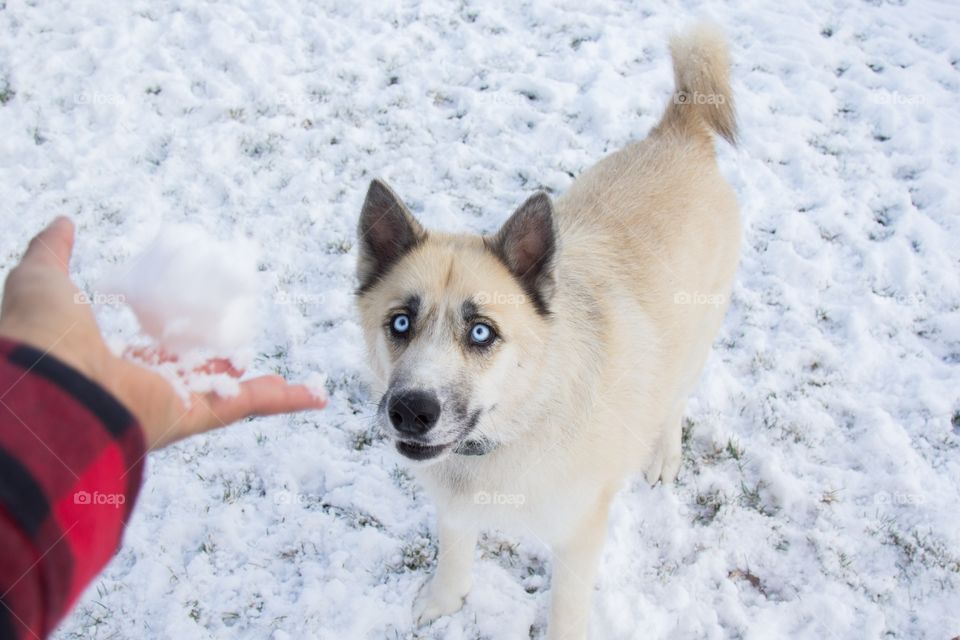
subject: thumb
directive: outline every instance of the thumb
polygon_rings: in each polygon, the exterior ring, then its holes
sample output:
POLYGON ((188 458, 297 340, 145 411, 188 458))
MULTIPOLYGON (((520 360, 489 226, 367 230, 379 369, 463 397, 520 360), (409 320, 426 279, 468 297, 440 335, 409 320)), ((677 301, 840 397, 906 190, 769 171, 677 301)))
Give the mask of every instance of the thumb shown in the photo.
POLYGON ((240 393, 235 396, 220 396, 214 392, 194 397, 195 406, 191 409, 191 414, 184 426, 186 433, 182 437, 225 426, 251 416, 265 416, 325 408, 328 399, 318 396, 304 385, 291 384, 278 375, 266 375, 245 381, 240 383, 240 393))
POLYGON ((61 271, 64 275, 68 275, 69 264, 74 242, 74 226, 71 220, 61 215, 32 239, 22 259, 21 264, 52 266, 61 271))

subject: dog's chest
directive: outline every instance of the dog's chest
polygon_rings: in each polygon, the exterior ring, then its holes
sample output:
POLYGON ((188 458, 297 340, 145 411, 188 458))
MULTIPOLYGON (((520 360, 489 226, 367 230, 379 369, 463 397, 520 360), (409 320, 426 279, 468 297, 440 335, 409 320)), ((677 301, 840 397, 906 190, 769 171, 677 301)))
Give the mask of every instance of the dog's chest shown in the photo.
POLYGON ((432 474, 423 478, 426 488, 445 518, 449 518, 451 522, 482 529, 497 529, 512 533, 534 537, 548 544, 564 537, 585 512, 593 507, 599 497, 595 487, 541 474, 491 474, 479 477, 473 476, 470 482, 450 482, 450 478, 437 477, 432 474))

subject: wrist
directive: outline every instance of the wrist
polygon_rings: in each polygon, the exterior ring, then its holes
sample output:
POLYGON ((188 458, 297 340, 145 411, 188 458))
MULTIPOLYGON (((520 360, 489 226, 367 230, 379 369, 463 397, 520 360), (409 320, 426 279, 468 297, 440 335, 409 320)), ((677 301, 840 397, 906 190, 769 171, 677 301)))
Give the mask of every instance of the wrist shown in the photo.
POLYGON ((81 340, 69 335, 69 331, 65 334, 57 336, 38 325, 25 326, 15 321, 0 321, 0 337, 30 346, 46 355, 53 356, 90 379, 105 387, 100 379, 103 369, 103 354, 99 353, 98 345, 80 345, 81 340))

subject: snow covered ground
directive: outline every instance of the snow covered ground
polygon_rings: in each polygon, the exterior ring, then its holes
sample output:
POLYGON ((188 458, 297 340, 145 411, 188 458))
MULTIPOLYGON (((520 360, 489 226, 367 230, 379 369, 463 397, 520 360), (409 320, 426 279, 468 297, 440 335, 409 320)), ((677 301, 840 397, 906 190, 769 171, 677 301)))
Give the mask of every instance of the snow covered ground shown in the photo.
MULTIPOLYGON (((960 9, 953 1, 734 1, 724 5, 685 1, 370 2, 293 0, 74 2, 0 1, 0 268, 9 269, 31 234, 58 213, 70 214, 80 227, 73 274, 92 296, 108 271, 142 249, 164 221, 197 223, 220 236, 245 235, 259 242, 261 299, 255 368, 299 378, 325 371, 333 402, 324 413, 258 420, 156 453, 122 550, 57 633, 57 638, 504 639, 543 637, 549 591, 549 556, 535 541, 486 535, 465 610, 418 631, 411 628, 411 601, 436 557, 431 505, 372 426, 359 330, 352 306, 355 221, 370 177, 386 177, 430 226, 490 232, 536 187, 562 191, 577 172, 655 124, 672 86, 666 36, 699 16, 716 19, 729 34, 742 133, 740 149, 720 148, 721 165, 739 193, 745 223, 743 256, 731 310, 688 413, 685 459, 677 487, 651 489, 635 481, 616 501, 594 601, 595 638, 950 638, 960 633, 960 200, 956 186, 960 164, 960 9)), ((101 304, 102 326, 120 343, 134 338, 128 312, 101 304)))

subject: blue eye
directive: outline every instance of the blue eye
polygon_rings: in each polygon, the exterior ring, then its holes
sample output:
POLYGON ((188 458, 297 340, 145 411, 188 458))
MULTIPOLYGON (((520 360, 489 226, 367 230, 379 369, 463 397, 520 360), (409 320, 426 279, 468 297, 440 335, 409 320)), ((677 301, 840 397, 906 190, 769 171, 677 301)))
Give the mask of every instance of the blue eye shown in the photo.
POLYGON ((394 334, 399 335, 404 335, 408 333, 410 329, 410 317, 406 314, 398 314, 392 318, 390 327, 394 334))
POLYGON ((487 345, 494 339, 494 331, 490 326, 484 323, 478 322, 471 327, 469 336, 472 343, 476 345, 487 345))

